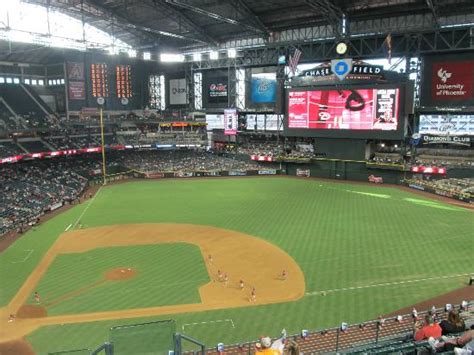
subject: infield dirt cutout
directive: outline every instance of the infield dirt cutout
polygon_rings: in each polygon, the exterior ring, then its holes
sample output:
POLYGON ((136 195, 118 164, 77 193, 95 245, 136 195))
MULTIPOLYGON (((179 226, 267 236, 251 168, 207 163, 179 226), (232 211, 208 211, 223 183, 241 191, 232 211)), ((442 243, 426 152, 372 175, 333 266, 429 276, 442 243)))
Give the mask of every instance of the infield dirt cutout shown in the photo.
MULTIPOLYGON (((297 263, 286 253, 276 246, 262 239, 234 231, 207 226, 183 224, 137 224, 135 225, 114 225, 70 231, 61 235, 44 256, 8 305, 0 309, 0 343, 20 339, 42 326, 48 325, 78 323, 95 321, 143 317, 231 308, 294 301, 303 297, 305 293, 305 282, 303 273, 297 263), (36 286, 58 254, 86 252, 99 247, 151 245, 160 243, 187 243, 197 245, 200 249, 208 271, 211 281, 199 288, 201 303, 163 306, 147 308, 53 316, 47 316, 47 306, 62 300, 43 300, 41 305, 25 305, 34 292, 36 286), (218 278, 217 270, 223 270, 228 276, 227 284, 218 278), (251 290, 254 286, 256 290, 256 302, 250 301, 251 290), (8 323, 8 318, 11 313, 17 316, 14 321, 8 323), (245 281, 245 289, 240 289, 239 284, 240 278, 245 281), (283 280, 281 276, 283 270, 287 271, 287 278, 283 280)), ((106 273, 100 282, 116 282, 121 280, 139 276, 136 270, 123 265, 106 273)), ((70 298, 88 290, 79 289, 61 297, 70 298)))

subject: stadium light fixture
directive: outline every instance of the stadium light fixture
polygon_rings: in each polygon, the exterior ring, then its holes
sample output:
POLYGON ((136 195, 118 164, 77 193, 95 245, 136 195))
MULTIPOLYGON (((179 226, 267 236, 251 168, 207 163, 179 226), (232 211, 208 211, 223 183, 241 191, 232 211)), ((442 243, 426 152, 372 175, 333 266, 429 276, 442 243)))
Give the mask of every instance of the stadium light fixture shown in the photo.
POLYGON ((127 52, 129 57, 132 58, 136 58, 137 56, 137 51, 132 49, 129 49, 127 52))
POLYGON ((237 54, 237 53, 236 49, 232 48, 230 49, 228 49, 227 53, 229 58, 236 58, 237 54))
POLYGON ((173 63, 184 62, 185 58, 184 55, 180 54, 176 54, 164 53, 160 55, 160 61, 163 62, 173 63))
POLYGON ((149 52, 143 52, 143 59, 146 60, 151 60, 151 53, 149 52))
POLYGON ((217 60, 219 56, 219 53, 216 51, 211 51, 209 54, 209 58, 212 60, 217 60))
POLYGON ((200 53, 193 53, 193 61, 201 61, 202 58, 202 54, 200 53))
POLYGON ((108 49, 108 54, 111 55, 118 55, 119 53, 119 48, 116 47, 112 45, 108 49))

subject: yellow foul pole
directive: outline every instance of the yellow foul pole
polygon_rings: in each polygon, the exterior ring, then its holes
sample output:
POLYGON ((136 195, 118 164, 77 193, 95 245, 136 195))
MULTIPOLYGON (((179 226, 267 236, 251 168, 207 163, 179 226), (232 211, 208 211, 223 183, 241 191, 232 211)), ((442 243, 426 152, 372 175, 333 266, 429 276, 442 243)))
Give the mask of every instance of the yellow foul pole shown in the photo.
POLYGON ((103 109, 104 108, 100 107, 100 119, 101 137, 101 141, 102 161, 102 169, 103 181, 103 185, 107 184, 106 183, 106 163, 105 150, 104 145, 105 147, 104 137, 104 133, 103 114, 103 109))

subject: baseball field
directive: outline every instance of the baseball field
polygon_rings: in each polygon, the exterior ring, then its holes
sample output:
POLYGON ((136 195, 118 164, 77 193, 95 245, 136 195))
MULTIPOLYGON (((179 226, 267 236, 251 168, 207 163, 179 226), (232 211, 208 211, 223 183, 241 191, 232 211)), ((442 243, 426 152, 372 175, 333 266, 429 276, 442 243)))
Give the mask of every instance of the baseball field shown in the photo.
POLYGON ((221 342, 228 344, 253 339, 263 334, 276 335, 285 327, 288 333, 334 326, 343 321, 351 323, 367 320, 461 287, 474 271, 472 263, 472 243, 474 236, 474 220, 472 211, 391 187, 289 178, 263 178, 254 178, 136 181, 101 188, 95 196, 31 230, 0 255, 0 342, 26 339, 37 353, 74 349, 93 348, 107 340, 109 327, 174 318, 178 331, 204 341, 209 347, 221 342), (10 313, 17 314, 15 321, 7 322, 10 313))

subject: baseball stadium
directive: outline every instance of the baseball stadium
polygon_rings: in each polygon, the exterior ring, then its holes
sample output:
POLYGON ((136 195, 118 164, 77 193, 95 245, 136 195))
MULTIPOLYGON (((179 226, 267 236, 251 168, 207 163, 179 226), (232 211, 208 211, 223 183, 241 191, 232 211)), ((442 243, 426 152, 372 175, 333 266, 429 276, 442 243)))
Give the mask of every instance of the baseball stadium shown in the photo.
POLYGON ((474 354, 474 3, 470 0, 234 0, 1 0, 0 17, 0 355, 59 354, 63 355, 300 354, 474 354))

